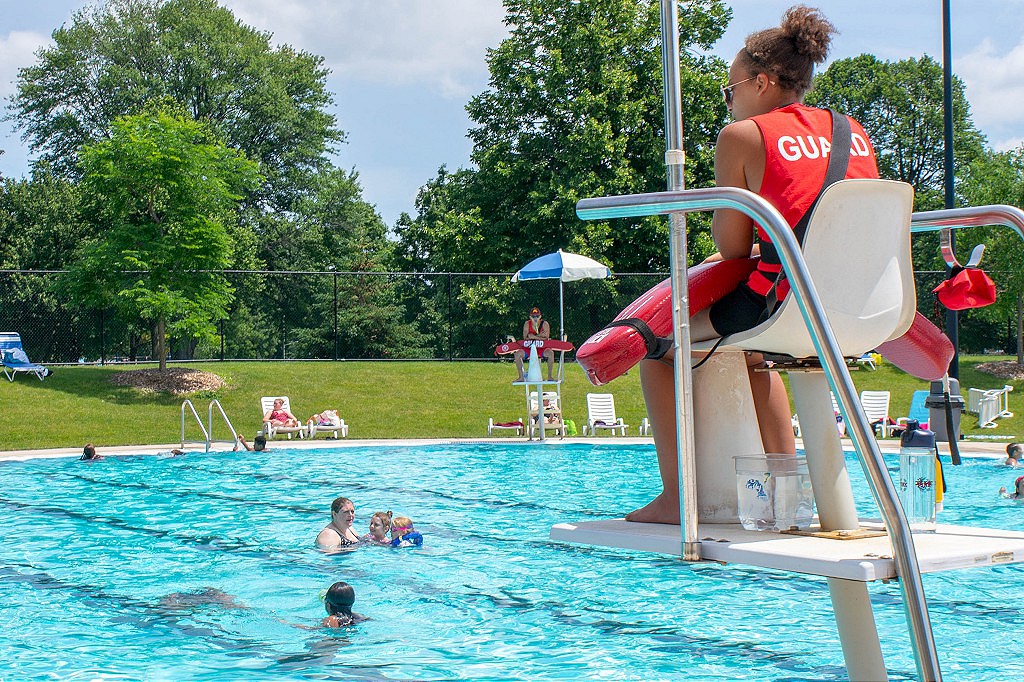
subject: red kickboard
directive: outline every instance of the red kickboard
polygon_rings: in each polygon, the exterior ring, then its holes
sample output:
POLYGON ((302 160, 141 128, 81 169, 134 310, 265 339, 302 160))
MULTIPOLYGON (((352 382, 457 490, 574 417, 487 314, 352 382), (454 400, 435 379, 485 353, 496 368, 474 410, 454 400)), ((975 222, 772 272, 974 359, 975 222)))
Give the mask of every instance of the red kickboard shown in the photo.
POLYGON ((903 371, 920 379, 931 381, 939 380, 945 375, 954 354, 953 345, 943 332, 918 311, 911 326, 905 334, 899 338, 879 345, 877 350, 884 358, 903 371))
MULTIPOLYGON (((576 360, 585 370, 588 380, 595 386, 603 385, 623 374, 647 355, 647 348, 642 335, 633 328, 620 326, 602 329, 590 337, 577 351, 576 360)), ((756 266, 757 260, 752 258, 726 260, 699 264, 687 270, 690 315, 710 306, 732 291, 747 278, 756 266)), ((656 336, 668 337, 672 329, 671 282, 666 279, 643 294, 621 312, 615 319, 638 318, 644 321, 656 336)))
POLYGON ((539 352, 546 349, 551 349, 557 351, 572 351, 574 347, 573 343, 550 339, 546 340, 538 339, 533 340, 519 340, 498 345, 495 350, 495 355, 502 355, 514 352, 518 350, 528 351, 531 346, 536 346, 539 352))

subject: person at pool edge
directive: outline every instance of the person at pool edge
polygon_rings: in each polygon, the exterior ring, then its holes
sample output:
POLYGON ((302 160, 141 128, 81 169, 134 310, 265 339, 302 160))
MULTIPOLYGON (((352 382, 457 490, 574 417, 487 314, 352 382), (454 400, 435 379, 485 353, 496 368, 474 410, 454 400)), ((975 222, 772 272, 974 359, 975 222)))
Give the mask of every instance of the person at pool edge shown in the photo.
POLYGON ((360 538, 352 528, 355 515, 353 502, 345 497, 339 497, 332 501, 331 510, 331 522, 321 530, 316 539, 316 545, 322 549, 333 549, 349 547, 359 544, 360 538))
POLYGON ((269 451, 266 445, 266 437, 260 432, 254 439, 252 444, 249 443, 242 434, 237 434, 236 442, 233 448, 233 451, 238 451, 240 443, 247 451, 265 452, 269 451))
MULTIPOLYGON (((550 340, 550 326, 548 322, 542 319, 540 308, 535 307, 530 310, 528 318, 523 326, 522 335, 522 340, 550 340)), ((524 359, 526 352, 522 350, 516 350, 513 355, 519 377, 514 382, 525 382, 524 359)), ((542 353, 547 365, 547 381, 553 381, 554 350, 545 348, 542 353)))
POLYGON ((91 443, 89 443, 84 446, 82 455, 79 459, 84 461, 99 460, 103 459, 96 451, 95 446, 91 443))
MULTIPOLYGON (((780 26, 750 34, 732 62, 721 92, 734 121, 721 129, 715 149, 715 182, 718 187, 739 187, 757 193, 776 207, 791 227, 797 224, 819 194, 826 172, 833 123, 829 111, 803 105, 803 97, 811 83, 814 65, 825 61, 835 27, 816 9, 797 4, 784 13, 780 26)), ((767 234, 741 211, 722 209, 713 212, 712 235, 719 252, 707 260, 759 257, 758 267, 739 288, 691 318, 691 340, 702 341, 753 328, 766 310, 768 295, 782 267, 767 234)), ((680 524, 673 359, 671 352, 663 358, 642 361, 640 372, 643 393, 654 436, 663 490, 651 503, 626 515, 626 521, 680 524)), ((746 353, 748 374, 762 442, 766 452, 796 454, 787 394, 779 373, 754 370, 767 366, 761 353, 746 353)), ((849 117, 852 141, 846 178, 878 178, 877 162, 867 134, 858 122, 849 117)), ((784 279, 777 284, 778 299, 781 303, 790 287, 784 279)))

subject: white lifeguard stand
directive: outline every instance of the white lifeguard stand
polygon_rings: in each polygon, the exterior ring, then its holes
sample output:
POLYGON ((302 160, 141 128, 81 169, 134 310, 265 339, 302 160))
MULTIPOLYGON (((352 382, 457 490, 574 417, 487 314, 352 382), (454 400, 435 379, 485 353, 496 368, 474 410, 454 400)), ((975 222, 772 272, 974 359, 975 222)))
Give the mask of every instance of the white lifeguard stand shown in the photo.
MULTIPOLYGON (((906 332, 914 316, 915 294, 910 258, 912 188, 905 184, 878 180, 849 180, 834 184, 822 194, 805 239, 806 262, 789 227, 775 209, 757 195, 731 187, 583 200, 576 207, 581 219, 598 219, 729 208, 743 211, 766 228, 776 245, 794 291, 769 321, 747 332, 729 337, 717 353, 693 375, 692 412, 677 429, 690 429, 694 452, 686 452, 686 438, 680 440, 681 527, 614 520, 556 524, 551 530, 551 539, 687 556, 696 547, 700 559, 793 571, 827 577, 848 672, 852 680, 888 679, 867 590, 867 582, 897 578, 902 588, 920 678, 941 678, 920 573, 1024 561, 1024 533, 941 525, 934 534, 912 536, 880 452, 850 379, 843 356, 852 358, 906 332), (818 514, 818 524, 803 534, 746 531, 738 524, 736 482, 732 456, 763 452, 742 354, 747 349, 817 359, 787 366, 802 433, 818 514), (828 389, 835 394, 884 522, 858 519, 828 389)), ((915 232, 952 226, 1003 224, 1015 228, 1024 239, 1024 211, 1001 206, 931 212, 912 216, 915 232)), ((675 356, 688 357, 687 348, 675 356)))
POLYGON ((527 422, 525 426, 528 439, 532 441, 535 429, 540 440, 546 440, 546 418, 545 393, 554 393, 560 421, 555 429, 562 438, 565 434, 564 417, 561 413, 561 386, 564 380, 564 350, 552 351, 557 353, 556 365, 557 369, 556 379, 548 380, 543 378, 538 348, 543 348, 543 343, 529 343, 528 361, 525 380, 512 382, 514 386, 524 386, 526 404, 527 422), (531 422, 535 415, 538 422, 536 430, 531 422), (531 392, 536 394, 536 403, 531 396, 531 392))

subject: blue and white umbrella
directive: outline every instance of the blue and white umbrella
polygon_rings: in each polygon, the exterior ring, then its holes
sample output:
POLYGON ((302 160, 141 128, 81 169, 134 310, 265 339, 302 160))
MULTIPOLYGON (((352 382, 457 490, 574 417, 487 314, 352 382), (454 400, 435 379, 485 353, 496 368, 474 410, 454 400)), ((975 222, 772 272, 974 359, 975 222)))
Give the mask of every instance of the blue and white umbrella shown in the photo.
POLYGON ((538 257, 516 272, 511 278, 511 282, 545 279, 559 279, 560 334, 559 339, 564 339, 564 301, 563 282, 585 279, 604 279, 611 275, 610 268, 588 257, 559 250, 557 252, 538 257))

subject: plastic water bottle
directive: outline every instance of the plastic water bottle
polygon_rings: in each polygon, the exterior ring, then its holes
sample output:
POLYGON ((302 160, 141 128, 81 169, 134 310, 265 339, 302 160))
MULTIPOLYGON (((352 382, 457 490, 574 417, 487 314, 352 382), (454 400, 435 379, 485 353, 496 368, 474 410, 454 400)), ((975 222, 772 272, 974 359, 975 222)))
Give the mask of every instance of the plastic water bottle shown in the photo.
POLYGON ((926 428, 921 428, 918 420, 908 420, 901 441, 898 492, 900 501, 912 532, 935 532, 936 493, 935 434, 926 428))

